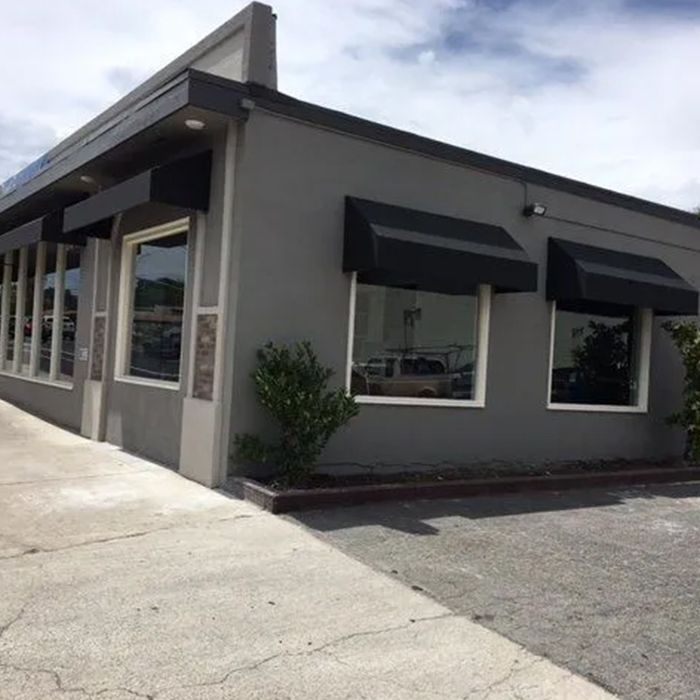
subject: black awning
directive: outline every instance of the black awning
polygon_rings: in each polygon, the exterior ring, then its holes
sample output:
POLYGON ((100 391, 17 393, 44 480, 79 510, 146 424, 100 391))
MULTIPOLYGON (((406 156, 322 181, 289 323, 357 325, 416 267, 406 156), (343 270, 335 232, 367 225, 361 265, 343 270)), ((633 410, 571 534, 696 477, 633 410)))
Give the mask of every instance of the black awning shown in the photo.
POLYGON ((596 247, 550 237, 548 249, 547 294, 548 299, 571 302, 592 302, 650 308, 661 314, 697 315, 698 311, 698 292, 660 259, 596 247))
POLYGON ((479 284, 491 284, 499 291, 535 291, 537 287, 537 267, 513 238, 501 227, 350 197, 346 197, 343 270, 357 272, 359 282, 418 289, 454 294, 471 292, 479 284))
POLYGON ((94 226, 109 219, 115 215, 149 203, 165 204, 185 210, 208 211, 209 202, 211 167, 211 150, 173 162, 155 167, 65 209, 63 228, 64 232, 82 231, 87 235, 99 236, 104 234, 104 228, 94 226))
POLYGON ((63 211, 57 211, 38 218, 0 235, 0 255, 5 253, 26 246, 32 245, 42 241, 79 245, 85 245, 85 237, 78 234, 63 234, 63 211))

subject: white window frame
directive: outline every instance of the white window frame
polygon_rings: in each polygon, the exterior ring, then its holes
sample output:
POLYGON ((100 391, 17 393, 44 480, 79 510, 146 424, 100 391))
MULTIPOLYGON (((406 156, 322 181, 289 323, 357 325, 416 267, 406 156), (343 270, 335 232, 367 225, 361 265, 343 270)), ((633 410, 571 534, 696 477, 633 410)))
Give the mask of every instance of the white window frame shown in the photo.
MULTIPOLYGON (((22 298, 26 299, 28 245, 8 252, 3 257, 3 275, 2 298, 0 305, 0 375, 24 381, 66 390, 73 390, 73 381, 60 380, 60 366, 63 336, 63 304, 65 276, 66 244, 57 244, 56 249, 57 260, 56 265, 52 329, 61 328, 60 334, 52 331, 52 338, 49 377, 47 378, 39 374, 40 335, 44 316, 43 307, 43 294, 46 271, 46 243, 42 241, 36 244, 36 262, 34 282, 32 293, 32 332, 29 368, 27 372, 22 372, 23 338, 23 322, 20 331, 22 343, 18 344, 18 306, 15 307, 15 337, 11 342, 9 336, 9 316, 12 270, 15 260, 18 265, 17 296, 19 301, 19 290, 23 288, 22 298), (14 352, 12 361, 6 361, 6 348, 13 341, 14 352), (12 256, 12 263, 8 265, 6 256, 12 256), (20 345, 20 354, 16 353, 20 345)), ((27 315, 25 307, 22 316, 27 315)))
MULTIPOLYGON (((461 408, 484 408, 486 404, 487 369, 492 289, 490 285, 479 285, 477 293, 477 341, 475 386, 473 399, 444 399, 432 398, 355 395, 355 400, 360 404, 461 408)), ((350 286, 348 336, 346 359, 345 389, 350 394, 353 359, 357 283, 357 273, 352 273, 350 286)))
POLYGON ((551 301, 550 306, 550 341, 546 405, 548 410, 561 411, 627 413, 648 413, 648 408, 651 344, 653 332, 653 309, 637 309, 635 313, 635 323, 637 331, 637 400, 636 404, 624 405, 561 403, 551 401, 552 383, 556 326, 556 301, 551 301))
MULTIPOLYGON (((184 307, 183 310, 183 339, 179 361, 179 380, 175 381, 138 377, 128 374, 128 365, 130 353, 131 335, 133 282, 134 278, 134 250, 136 245, 182 233, 189 233, 190 223, 189 216, 178 220, 123 236, 122 244, 118 306, 115 367, 114 377, 117 382, 179 391, 183 381, 183 351, 185 347, 184 336, 184 307)), ((188 266, 186 262, 185 295, 189 281, 187 277, 188 266)), ((190 255, 189 246, 190 240, 188 235, 188 260, 190 255)))
POLYGON ((7 371, 8 362, 6 355, 6 350, 9 337, 10 306, 11 294, 12 276, 14 260, 14 250, 3 253, 3 267, 2 298, 0 301, 0 369, 3 373, 7 371))

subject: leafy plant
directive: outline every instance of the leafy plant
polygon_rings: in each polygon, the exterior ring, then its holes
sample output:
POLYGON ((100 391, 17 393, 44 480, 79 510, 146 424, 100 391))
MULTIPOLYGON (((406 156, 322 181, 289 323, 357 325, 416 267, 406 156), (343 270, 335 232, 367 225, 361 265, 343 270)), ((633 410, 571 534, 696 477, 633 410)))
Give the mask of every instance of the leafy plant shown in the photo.
POLYGON ((696 323, 689 321, 680 322, 666 322, 663 327, 671 336, 680 354, 685 370, 685 382, 683 390, 683 405, 680 411, 671 415, 668 419, 669 423, 682 426, 686 431, 686 444, 685 457, 694 461, 700 459, 700 328, 696 323))
POLYGON ((333 374, 333 370, 322 367, 309 342, 300 342, 291 347, 268 343, 258 351, 258 368, 251 374, 260 402, 279 424, 279 440, 274 443, 267 442, 257 435, 242 434, 235 437, 239 457, 247 461, 275 465, 280 469, 282 480, 287 484, 299 483, 310 476, 324 447, 335 432, 359 412, 359 408, 353 397, 346 394, 343 389, 328 390, 328 384, 333 374))

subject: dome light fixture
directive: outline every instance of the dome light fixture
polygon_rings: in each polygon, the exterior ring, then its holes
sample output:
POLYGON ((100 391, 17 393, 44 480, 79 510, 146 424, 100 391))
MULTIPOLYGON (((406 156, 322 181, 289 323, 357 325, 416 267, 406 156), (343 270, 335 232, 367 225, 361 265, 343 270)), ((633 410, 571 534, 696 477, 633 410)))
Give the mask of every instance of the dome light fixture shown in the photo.
POLYGON ((196 131, 200 131, 204 129, 206 125, 204 121, 197 119, 186 119, 184 123, 187 128, 196 131))

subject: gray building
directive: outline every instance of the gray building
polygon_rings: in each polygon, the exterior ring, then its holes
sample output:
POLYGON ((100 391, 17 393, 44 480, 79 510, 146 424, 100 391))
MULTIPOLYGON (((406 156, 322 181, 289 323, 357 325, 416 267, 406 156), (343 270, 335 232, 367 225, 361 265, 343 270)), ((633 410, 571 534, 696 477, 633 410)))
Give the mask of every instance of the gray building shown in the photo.
POLYGON ((360 415, 333 439, 323 457, 323 465, 421 466, 454 463, 671 458, 683 453, 683 434, 664 422, 680 401, 683 374, 677 354, 661 325, 666 318, 697 315, 700 278, 700 220, 692 214, 441 143, 291 98, 276 90, 275 18, 270 8, 256 2, 5 184, 0 195, 0 253, 3 257, 0 312, 0 396, 60 424, 178 468, 184 475, 213 486, 237 466, 232 445, 236 433, 267 429, 250 380, 257 349, 266 342, 308 340, 362 405, 360 415))

